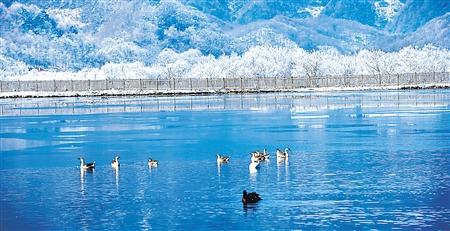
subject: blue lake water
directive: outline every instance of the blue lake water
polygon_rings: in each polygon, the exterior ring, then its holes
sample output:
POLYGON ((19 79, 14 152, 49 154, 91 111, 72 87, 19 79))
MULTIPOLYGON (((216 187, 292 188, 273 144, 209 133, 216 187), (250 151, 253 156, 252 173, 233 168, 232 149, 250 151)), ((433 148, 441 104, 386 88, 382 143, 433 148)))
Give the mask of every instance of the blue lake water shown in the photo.
POLYGON ((450 90, 417 90, 413 91, 380 91, 317 93, 292 93, 198 96, 157 97, 0 99, 1 191, 1 230, 40 230, 85 229, 144 230, 148 229, 201 230, 362 229, 413 229, 450 230, 450 90), (264 163, 256 174, 249 174, 250 152, 265 147, 271 155, 270 161, 264 163), (258 192, 263 199, 259 204, 243 208, 241 201, 243 189, 258 192), (275 148, 290 147, 292 151, 288 162, 276 163, 275 148), (79 170, 78 156, 84 156, 88 162, 95 160, 97 167, 92 173, 79 170), (230 164, 218 166, 215 157, 217 153, 231 155, 230 164), (116 153, 121 156, 121 168, 117 171, 109 165, 116 153), (157 168, 148 169, 146 161, 149 156, 161 162, 157 168))

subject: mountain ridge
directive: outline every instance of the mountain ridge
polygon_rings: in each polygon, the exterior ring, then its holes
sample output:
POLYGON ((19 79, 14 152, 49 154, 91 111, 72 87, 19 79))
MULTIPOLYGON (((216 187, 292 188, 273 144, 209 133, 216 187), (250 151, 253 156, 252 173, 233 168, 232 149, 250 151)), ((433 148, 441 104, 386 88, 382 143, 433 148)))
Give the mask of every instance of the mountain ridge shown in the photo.
POLYGON ((234 53, 241 54, 253 46, 261 45, 284 46, 298 46, 308 50, 314 50, 323 47, 333 47, 343 53, 353 53, 363 49, 391 51, 395 51, 407 46, 422 46, 430 44, 446 49, 450 49, 449 34, 449 4, 442 0, 429 1, 397 0, 362 0, 353 5, 350 1, 336 0, 277 1, 267 0, 239 1, 235 0, 211 1, 203 0, 125 1, 96 0, 56 1, 20 0, 0 2, 0 34, 1 44, 5 44, 0 53, 7 60, 13 60, 34 67, 77 70, 88 67, 99 67, 108 62, 118 63, 139 61, 151 66, 161 49, 170 48, 177 52, 183 52, 190 49, 197 49, 205 55, 217 56, 234 53), (413 25, 408 23, 407 17, 415 19, 413 25), (359 9, 359 13, 354 13, 354 9, 359 9))

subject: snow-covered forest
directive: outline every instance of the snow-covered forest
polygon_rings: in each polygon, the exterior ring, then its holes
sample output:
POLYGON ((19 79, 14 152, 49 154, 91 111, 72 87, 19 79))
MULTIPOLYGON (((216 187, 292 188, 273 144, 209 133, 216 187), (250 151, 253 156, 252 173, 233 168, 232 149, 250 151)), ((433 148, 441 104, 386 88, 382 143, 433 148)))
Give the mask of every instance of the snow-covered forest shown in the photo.
POLYGON ((199 50, 193 49, 178 53, 170 49, 164 49, 157 57, 153 64, 147 65, 141 62, 117 63, 109 62, 99 68, 89 68, 76 72, 51 71, 35 69, 31 69, 23 63, 12 62, 4 57, 0 57, 2 65, 1 80, 25 80, 74 79, 109 79, 168 78, 224 78, 247 77, 296 77, 305 76, 309 77, 326 76, 374 75, 385 74, 448 72, 450 65, 450 51, 429 45, 421 48, 406 47, 397 52, 384 52, 379 50, 373 51, 363 50, 355 54, 349 55, 342 54, 333 48, 325 48, 309 52, 295 46, 288 47, 256 46, 251 48, 241 55, 234 54, 215 57, 211 55, 203 55, 199 50))

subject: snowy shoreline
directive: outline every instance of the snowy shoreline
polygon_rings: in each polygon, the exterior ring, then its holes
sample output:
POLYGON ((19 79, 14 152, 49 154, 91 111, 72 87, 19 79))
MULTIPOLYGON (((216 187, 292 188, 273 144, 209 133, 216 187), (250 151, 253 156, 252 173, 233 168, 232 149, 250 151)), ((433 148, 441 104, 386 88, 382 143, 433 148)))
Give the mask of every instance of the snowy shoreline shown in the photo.
POLYGON ((138 90, 140 89, 132 90, 103 90, 81 91, 40 92, 32 91, 10 92, 0 92, 0 98, 30 98, 63 97, 82 97, 105 96, 115 97, 118 96, 166 96, 189 95, 229 94, 265 93, 288 92, 320 92, 343 91, 359 91, 382 90, 393 90, 436 89, 450 89, 450 83, 435 83, 431 84, 420 84, 379 86, 357 87, 327 87, 305 88, 283 89, 271 89, 249 90, 222 89, 218 90, 138 90))

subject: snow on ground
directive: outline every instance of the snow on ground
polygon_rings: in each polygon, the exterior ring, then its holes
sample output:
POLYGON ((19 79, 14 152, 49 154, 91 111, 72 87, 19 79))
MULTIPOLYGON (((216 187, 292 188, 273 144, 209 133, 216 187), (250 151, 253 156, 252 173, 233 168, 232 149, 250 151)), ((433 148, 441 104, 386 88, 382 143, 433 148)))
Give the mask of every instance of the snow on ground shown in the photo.
POLYGON ((396 86, 382 86, 360 87, 329 87, 307 88, 287 89, 283 90, 277 89, 251 90, 240 91, 232 90, 154 90, 119 90, 115 89, 111 90, 93 91, 76 91, 54 92, 38 92, 34 91, 12 92, 0 92, 0 98, 29 98, 52 97, 78 97, 101 96, 119 96, 142 95, 181 95, 186 94, 191 95, 214 94, 239 93, 258 93, 281 92, 317 92, 340 91, 354 91, 377 90, 387 90, 410 89, 420 89, 443 88, 450 88, 450 83, 435 83, 431 84, 417 84, 396 86))

